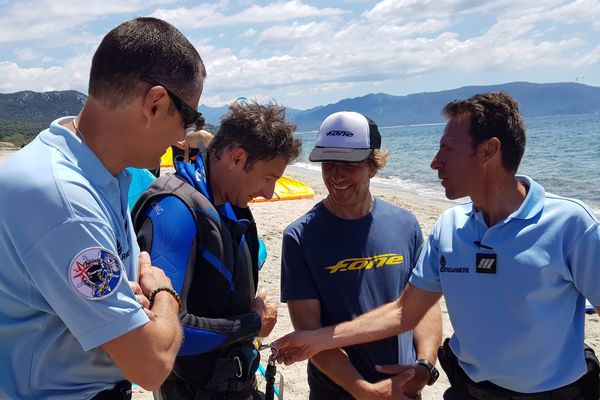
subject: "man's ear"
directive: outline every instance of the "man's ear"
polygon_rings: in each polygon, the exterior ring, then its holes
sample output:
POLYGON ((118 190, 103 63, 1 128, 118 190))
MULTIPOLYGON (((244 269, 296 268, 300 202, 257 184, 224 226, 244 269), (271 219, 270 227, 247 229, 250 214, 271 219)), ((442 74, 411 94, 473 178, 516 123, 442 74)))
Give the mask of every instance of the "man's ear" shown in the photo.
POLYGON ((481 144, 480 148, 485 163, 486 162, 492 159, 496 156, 500 156, 501 144, 500 140, 496 137, 492 137, 481 144))
POLYGON ((146 122, 146 126, 149 126, 156 117, 166 114, 170 104, 170 100, 166 91, 162 86, 154 86, 144 95, 142 103, 143 111, 146 122))
POLYGON ((243 169, 246 164, 247 157, 248 155, 246 151, 242 147, 236 146, 230 150, 229 154, 230 168, 233 169, 243 169))

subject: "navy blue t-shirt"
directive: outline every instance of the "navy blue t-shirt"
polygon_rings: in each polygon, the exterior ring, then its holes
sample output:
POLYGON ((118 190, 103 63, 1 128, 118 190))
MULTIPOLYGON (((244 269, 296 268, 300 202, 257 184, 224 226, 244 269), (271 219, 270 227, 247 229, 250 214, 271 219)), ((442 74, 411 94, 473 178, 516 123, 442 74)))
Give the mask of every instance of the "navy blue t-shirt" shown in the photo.
MULTIPOLYGON (((420 227, 413 213, 375 198, 372 211, 363 218, 355 220, 342 219, 335 216, 320 202, 307 213, 289 225, 284 231, 282 254, 281 301, 317 299, 321 303, 321 324, 325 326, 347 321, 381 305, 397 299, 405 286, 418 257, 423 241, 420 227)), ((345 349, 354 365, 364 378, 372 383, 386 378, 373 369, 375 364, 412 364, 416 358, 413 341, 413 332, 409 331, 400 335, 380 341, 350 347, 345 349)))

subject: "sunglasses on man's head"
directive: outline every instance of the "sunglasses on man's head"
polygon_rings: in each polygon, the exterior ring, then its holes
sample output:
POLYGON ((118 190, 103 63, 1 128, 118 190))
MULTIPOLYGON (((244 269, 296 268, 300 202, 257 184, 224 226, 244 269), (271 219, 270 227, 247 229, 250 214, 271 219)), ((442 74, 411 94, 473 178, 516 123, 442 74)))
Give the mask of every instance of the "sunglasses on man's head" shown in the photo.
POLYGON ((157 86, 162 86, 166 91, 173 102, 176 108, 180 113, 183 119, 184 123, 184 128, 188 129, 196 126, 196 121, 202 117, 202 114, 188 105, 184 102, 164 85, 153 79, 147 76, 142 76, 141 80, 152 85, 157 86))

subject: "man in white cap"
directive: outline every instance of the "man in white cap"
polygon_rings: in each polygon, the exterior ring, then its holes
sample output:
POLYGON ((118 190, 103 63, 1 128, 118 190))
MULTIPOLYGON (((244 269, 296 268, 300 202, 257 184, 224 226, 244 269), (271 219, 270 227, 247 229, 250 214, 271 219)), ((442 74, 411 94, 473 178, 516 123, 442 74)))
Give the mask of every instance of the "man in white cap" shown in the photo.
MULTIPOLYGON (((308 158, 313 162, 321 162, 323 179, 328 192, 327 197, 285 229, 282 252, 282 301, 287 303, 294 328, 298 330, 313 329, 346 321, 397 298, 406 284, 420 252, 423 242, 420 226, 412 213, 373 197, 369 189, 370 181, 387 162, 390 152, 381 150, 381 136, 376 125, 371 119, 355 112, 338 112, 327 117, 321 125, 315 147, 308 158)), ((391 378, 375 370, 376 364, 405 364, 414 376, 404 387, 404 393, 415 397, 426 384, 433 384, 439 375, 435 367, 436 353, 441 341, 441 318, 439 305, 435 304, 413 331, 363 345, 325 351, 315 355, 309 360, 307 372, 310 389, 309 399, 349 399, 358 398, 381 399, 390 398, 392 391, 391 378)))

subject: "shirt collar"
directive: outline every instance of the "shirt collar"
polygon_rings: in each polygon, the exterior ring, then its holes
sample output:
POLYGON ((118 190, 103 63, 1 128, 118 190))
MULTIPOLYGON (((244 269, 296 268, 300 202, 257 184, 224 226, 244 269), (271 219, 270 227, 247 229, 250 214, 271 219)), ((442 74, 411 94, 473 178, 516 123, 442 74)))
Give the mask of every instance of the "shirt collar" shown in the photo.
POLYGON ((61 124, 70 121, 76 117, 63 117, 53 121, 48 129, 41 132, 40 139, 48 145, 55 148, 64 155, 67 160, 81 169, 83 175, 93 184, 98 187, 105 187, 116 180, 119 175, 123 174, 127 178, 130 174, 124 170, 113 176, 96 155, 82 140, 61 124))
POLYGON ((527 195, 519 208, 507 218, 528 219, 534 218, 544 208, 545 190, 543 187, 528 176, 523 175, 516 178, 527 188, 527 195))
MULTIPOLYGON (((530 219, 535 217, 544 208, 545 189, 531 178, 524 175, 517 175, 517 179, 527 188, 527 194, 520 207, 506 218, 505 223, 513 219, 530 219)), ((462 204, 465 210, 465 214, 469 216, 475 216, 478 212, 474 207, 473 202, 462 204)))

